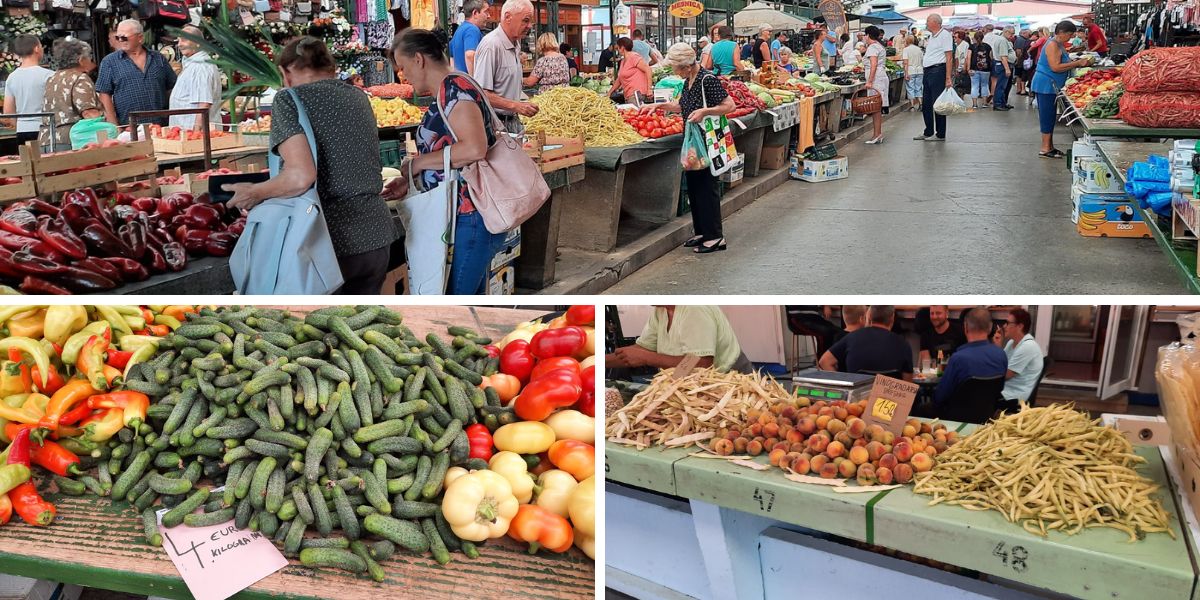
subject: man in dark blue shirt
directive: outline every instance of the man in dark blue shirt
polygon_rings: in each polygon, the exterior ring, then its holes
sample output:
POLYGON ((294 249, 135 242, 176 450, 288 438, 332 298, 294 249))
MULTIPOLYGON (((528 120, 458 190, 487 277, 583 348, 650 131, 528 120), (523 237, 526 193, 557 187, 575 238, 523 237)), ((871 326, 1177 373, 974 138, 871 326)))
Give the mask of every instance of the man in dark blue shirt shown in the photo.
POLYGON ((835 343, 819 360, 820 368, 827 371, 839 371, 851 373, 890 373, 906 380, 913 380, 913 357, 911 348, 905 339, 891 331, 895 317, 895 307, 888 305, 873 305, 868 310, 868 326, 847 335, 835 343))
POLYGON ((1004 351, 989 340, 992 323, 990 312, 984 308, 973 308, 966 312, 962 318, 967 343, 961 346, 951 355, 941 379, 934 393, 933 403, 935 411, 942 409, 953 395, 957 387, 972 377, 982 378, 1004 376, 1007 371, 1007 357, 1004 351))
MULTIPOLYGON (((170 93, 176 82, 176 75, 165 58, 159 53, 150 51, 143 46, 143 26, 138 20, 128 19, 118 25, 116 39, 120 48, 102 59, 95 87, 105 112, 106 120, 115 125, 122 126, 127 124, 129 113, 135 111, 164 110, 168 108, 170 93)), ((143 121, 166 125, 166 116, 143 121)))

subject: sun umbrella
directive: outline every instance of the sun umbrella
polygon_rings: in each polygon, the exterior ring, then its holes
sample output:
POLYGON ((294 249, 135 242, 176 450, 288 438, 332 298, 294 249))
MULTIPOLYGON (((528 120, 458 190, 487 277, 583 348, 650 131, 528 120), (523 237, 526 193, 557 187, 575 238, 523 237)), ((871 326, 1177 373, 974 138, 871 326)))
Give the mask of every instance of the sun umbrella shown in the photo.
POLYGON ((766 2, 753 2, 744 9, 734 14, 734 34, 745 36, 758 35, 761 25, 765 24, 769 25, 776 31, 804 29, 803 28, 812 21, 799 17, 786 14, 774 8, 766 2))

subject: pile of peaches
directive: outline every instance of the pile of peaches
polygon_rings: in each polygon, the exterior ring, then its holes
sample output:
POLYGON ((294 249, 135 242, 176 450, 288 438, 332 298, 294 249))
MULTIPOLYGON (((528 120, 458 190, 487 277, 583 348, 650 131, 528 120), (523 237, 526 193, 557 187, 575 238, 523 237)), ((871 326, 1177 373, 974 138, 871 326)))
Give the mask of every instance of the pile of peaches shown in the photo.
POLYGON ((915 473, 930 471, 936 463, 936 457, 960 439, 957 432, 948 430, 943 423, 928 423, 915 419, 907 420, 899 437, 879 424, 869 424, 861 418, 867 407, 866 399, 851 403, 844 401, 811 401, 807 398, 797 398, 793 401, 776 403, 766 411, 751 410, 747 414, 747 423, 740 429, 719 430, 710 448, 719 455, 748 454, 756 457, 767 452, 771 464, 789 472, 829 479, 856 479, 860 485, 910 484, 915 473))

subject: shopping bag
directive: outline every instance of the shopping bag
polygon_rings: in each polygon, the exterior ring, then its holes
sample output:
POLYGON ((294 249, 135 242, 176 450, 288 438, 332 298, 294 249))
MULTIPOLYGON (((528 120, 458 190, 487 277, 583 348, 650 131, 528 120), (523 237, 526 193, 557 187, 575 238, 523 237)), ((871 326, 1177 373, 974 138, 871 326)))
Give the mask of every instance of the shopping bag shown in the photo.
POLYGON ((118 131, 116 126, 106 121, 103 116, 87 119, 83 119, 72 125, 69 131, 72 151, 81 149, 87 144, 99 142, 99 133, 104 132, 108 139, 117 139, 118 131))
POLYGON ((726 117, 722 115, 718 117, 706 117, 702 120, 701 125, 704 135, 705 146, 708 153, 710 172, 715 176, 719 176, 732 168, 737 156, 732 130, 726 117))
MULTIPOLYGON (((244 295, 269 295, 273 294, 306 295, 330 294, 339 289, 344 281, 314 181, 313 186, 299 196, 288 198, 271 198, 250 209, 244 231, 230 257, 229 266, 237 291, 244 295)), ((287 89, 296 106, 300 124, 308 141, 315 165, 318 159, 315 138, 305 107, 293 89, 287 89)), ((268 156, 272 176, 278 175, 280 158, 272 151, 268 156)))
POLYGON ((946 88, 938 98, 934 101, 934 112, 940 115, 960 114, 968 111, 969 107, 955 91, 953 88, 946 88))
POLYGON ((681 154, 681 164, 684 170, 689 171, 703 170, 711 166, 705 141, 705 133, 698 124, 688 122, 685 126, 685 131, 681 154))
MULTIPOLYGON (((444 168, 442 182, 431 189, 419 192, 404 199, 400 204, 400 215, 405 232, 405 246, 408 268, 409 292, 414 295, 440 295, 444 293, 449 274, 448 247, 453 241, 454 216, 458 191, 458 176, 450 167, 450 145, 443 149, 444 168)), ((410 185, 417 186, 421 182, 413 176, 410 161, 408 174, 410 185)))

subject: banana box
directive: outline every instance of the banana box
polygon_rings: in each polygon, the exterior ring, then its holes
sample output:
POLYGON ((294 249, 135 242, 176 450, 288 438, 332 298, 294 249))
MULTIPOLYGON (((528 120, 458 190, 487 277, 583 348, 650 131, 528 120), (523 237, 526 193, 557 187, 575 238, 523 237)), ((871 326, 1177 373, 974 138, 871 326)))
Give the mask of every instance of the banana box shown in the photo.
POLYGON ((1094 158, 1081 158, 1074 161, 1075 165, 1073 171, 1075 186, 1082 188, 1085 193, 1104 194, 1120 194, 1124 193, 1123 185, 1114 175, 1106 163, 1094 158))
POLYGON ((1150 230, 1132 201, 1119 202, 1097 201, 1085 195, 1079 206, 1077 229, 1081 235, 1092 237, 1119 237, 1148 238, 1152 236, 1150 230))

